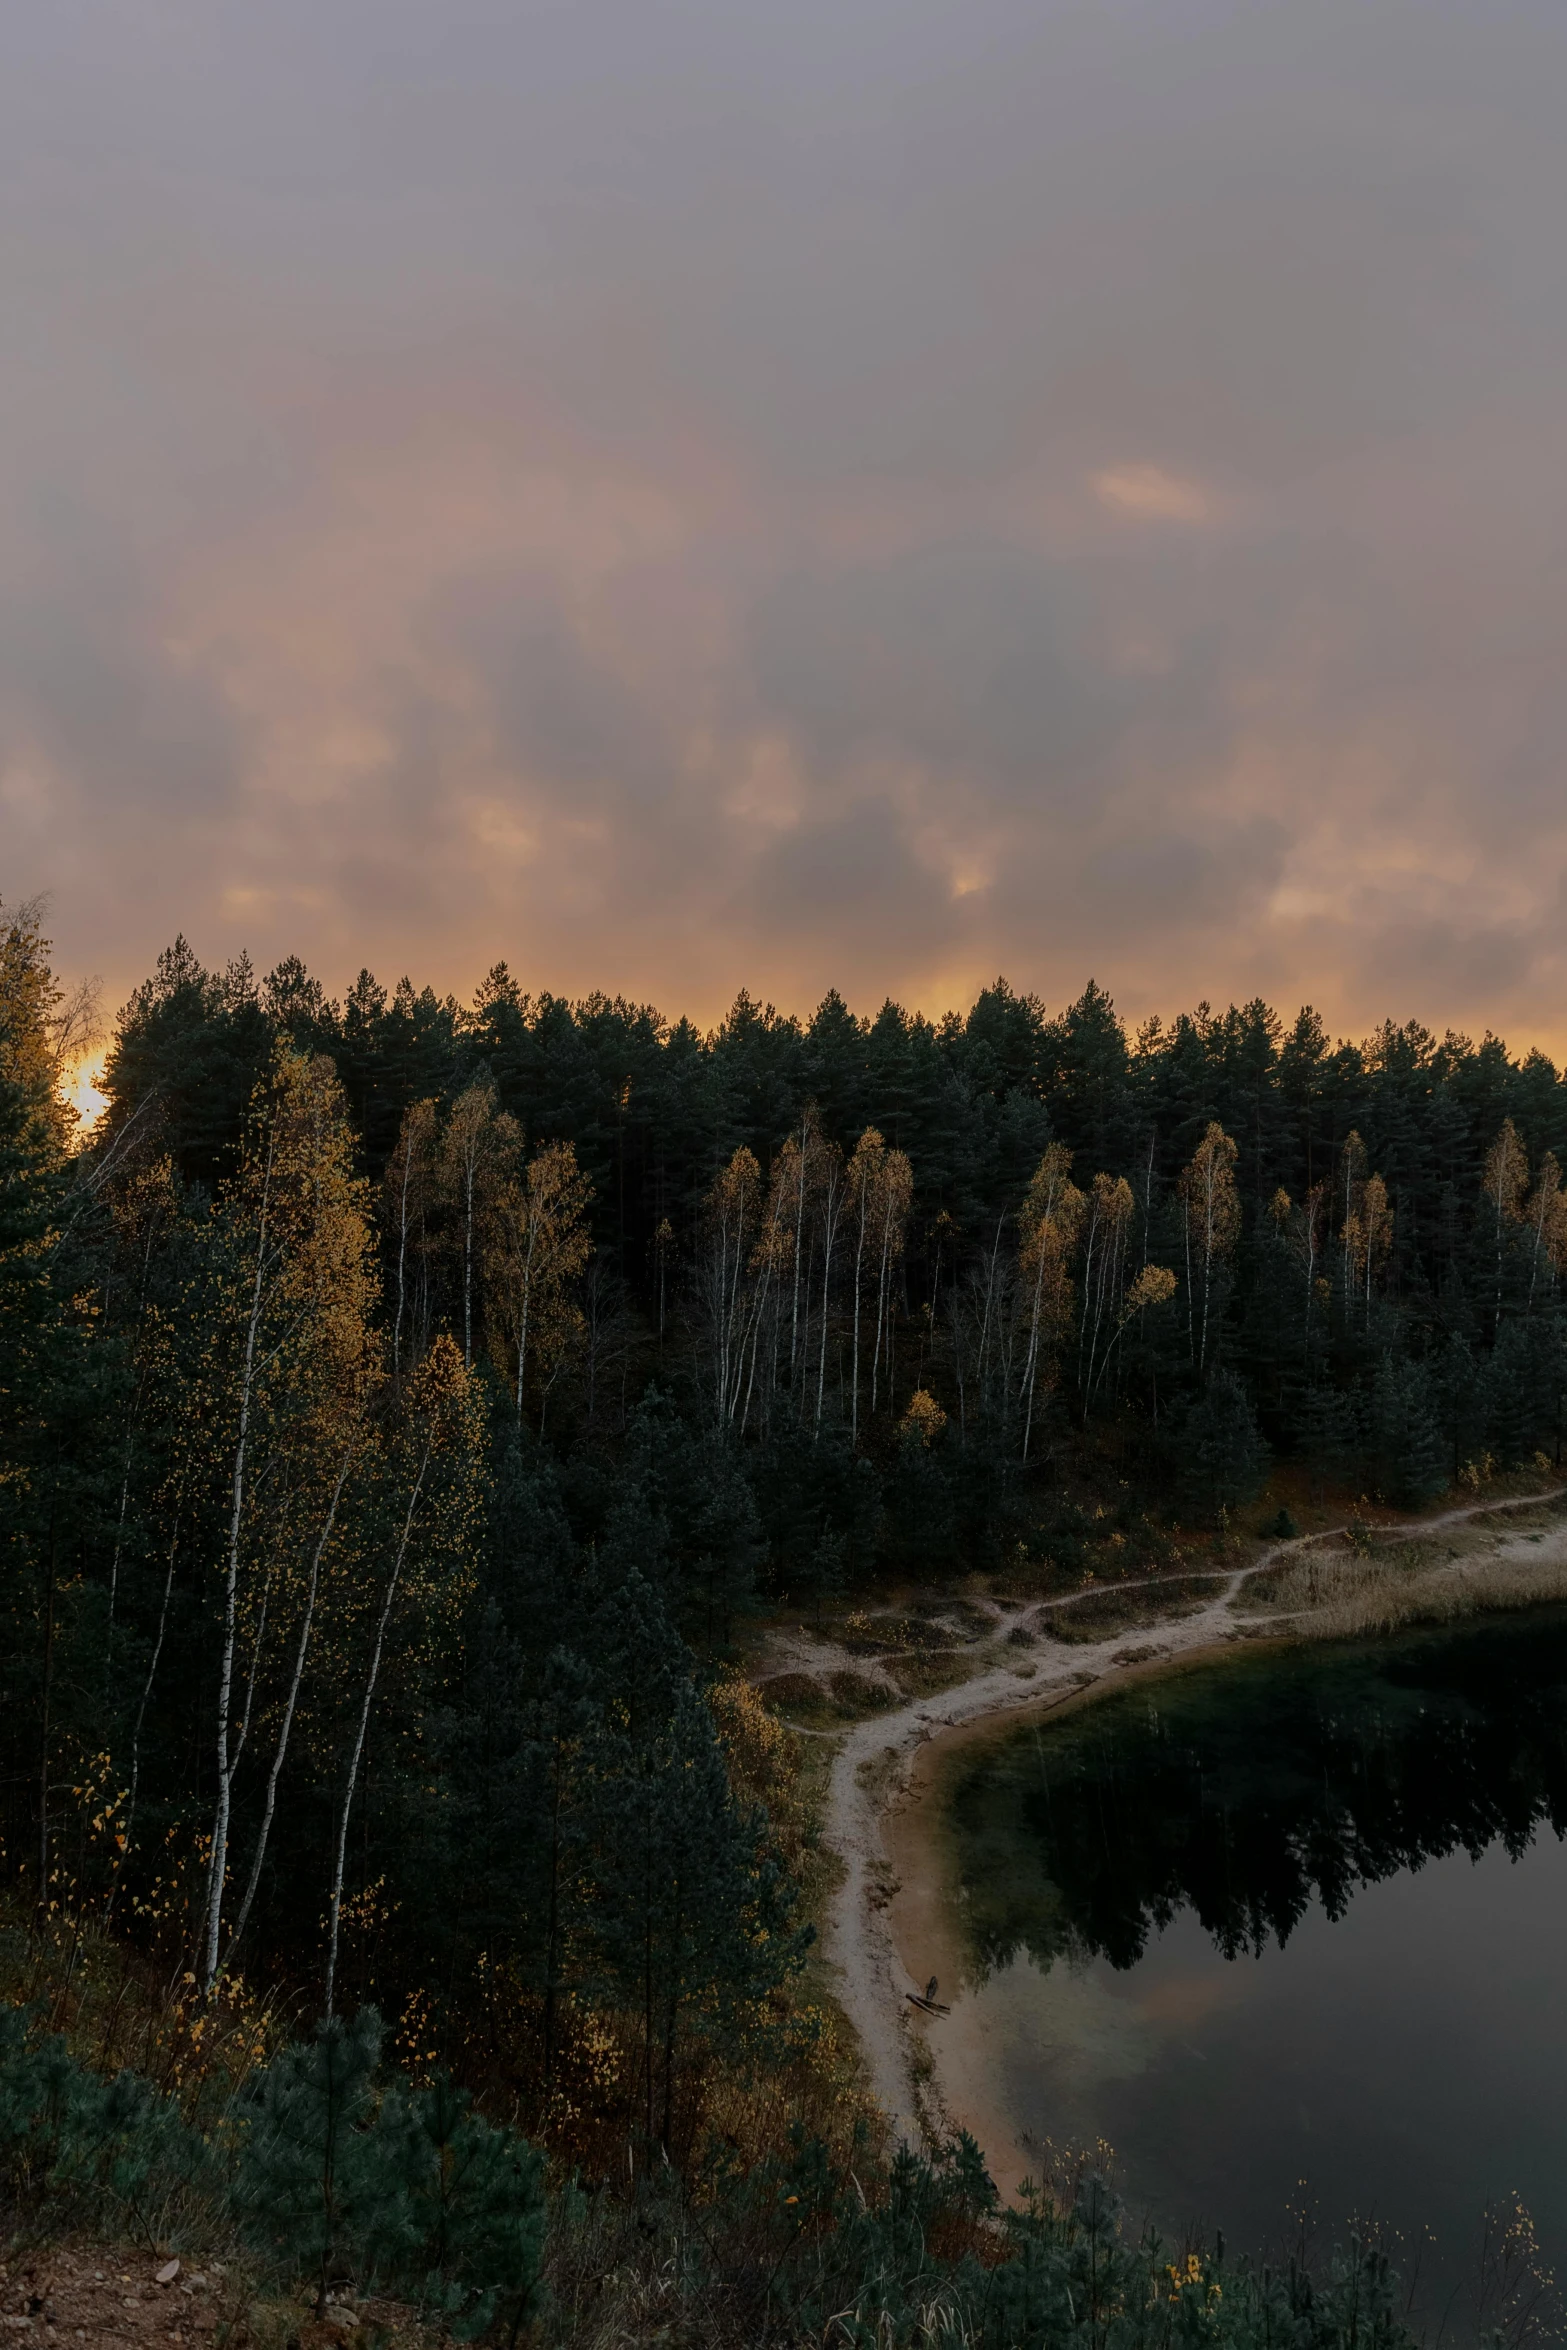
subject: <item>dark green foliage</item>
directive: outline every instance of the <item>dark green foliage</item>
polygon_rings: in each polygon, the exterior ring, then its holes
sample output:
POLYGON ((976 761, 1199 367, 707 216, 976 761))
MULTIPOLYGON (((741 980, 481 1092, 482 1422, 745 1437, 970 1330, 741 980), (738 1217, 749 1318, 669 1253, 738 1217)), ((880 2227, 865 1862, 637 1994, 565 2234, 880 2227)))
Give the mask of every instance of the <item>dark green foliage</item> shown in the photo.
POLYGON ((177 2104, 159 2095, 151 2083, 128 2071, 105 2079, 74 2062, 61 2035, 30 2040, 27 2017, 18 2009, 0 2009, 0 2206, 34 2207, 46 2199, 84 2221, 122 2229, 151 2244, 167 2233, 172 2213, 182 2198, 210 2193, 217 2176, 209 2147, 184 2121, 177 2104))
POLYGON ((545 2212, 542 2157, 514 2132, 496 2128, 474 2113, 467 2093, 441 2075, 423 2094, 390 2096, 378 2124, 383 2139, 391 2142, 406 2223, 406 2244, 398 2264, 424 2310, 440 2317, 457 2339, 472 2339, 500 2318, 512 2339, 537 2308, 543 2251, 545 2212))
POLYGON ((1267 1448, 1259 1434, 1249 1398, 1238 1377, 1222 1369, 1214 1374, 1185 1415, 1178 1441, 1179 1474, 1183 1488, 1197 1506, 1216 1517, 1253 1497, 1260 1487, 1266 1470, 1267 1448))
POLYGON ((467 2094, 441 2076, 427 2091, 378 2090, 375 2074, 381 2027, 373 2010, 322 2024, 313 2041, 287 2049, 262 2073, 239 2119, 239 2159, 186 2123, 177 2102, 132 2072, 105 2079, 74 2062, 60 2036, 32 2040, 22 2011, 0 2008, 0 2209, 40 2207, 165 2243, 181 2203, 208 2230, 230 2215, 287 2280, 310 2276, 321 2305, 332 2286, 373 2282, 403 2293, 465 2340, 503 2319, 513 2339, 538 2306, 545 2218, 542 2157, 519 2136, 474 2114, 467 2094))
POLYGON ((262 2075, 247 2120, 235 2187, 235 2206, 249 2234, 296 2273, 314 2275, 322 2302, 331 2286, 357 2277, 377 2257, 398 2256, 413 2240, 406 2193, 398 2176, 395 2140, 372 2126, 374 2076, 379 2054, 380 2019, 366 2008, 349 2024, 336 2017, 324 2019, 312 2041, 287 2049, 262 2075))
POLYGON ((791 1928, 794 1889, 771 1851, 765 1816, 741 1809, 730 1788, 710 1711, 681 1673, 652 1589, 633 1572, 616 1593, 604 1627, 609 1654, 600 1669, 623 1694, 595 1738, 589 1809, 593 1894, 590 1932, 598 1975, 616 2003, 641 2018, 641 2128, 668 2153, 674 2132, 684 2035, 689 2028, 720 2032, 737 2007, 779 1983, 798 1966, 809 1936, 791 1928))
POLYGON ((121 1016, 119 1035, 107 1065, 106 1082, 110 1095, 105 1138, 121 1135, 139 1113, 174 1157, 185 1177, 210 1189, 236 1165, 242 1128, 251 1097, 273 1050, 274 1029, 259 999, 251 966, 243 956, 222 975, 206 971, 182 936, 159 957, 154 975, 142 984, 121 1016))
POLYGON ((442 2075, 424 2092, 376 2088, 380 2024, 373 2010, 363 2010, 351 2024, 328 2018, 311 2041, 284 2051, 263 2074, 248 2117, 233 2192, 235 2214, 285 2275, 313 2275, 320 2303, 337 2283, 372 2282, 404 2293, 461 2338, 471 2338, 503 2315, 514 2336, 536 2306, 543 2249, 544 2202, 542 2158, 515 2132, 494 2126, 472 2111, 470 2096, 442 2075))
MULTIPOLYGON (((967 2135, 927 2156, 900 2149, 882 2170, 858 2139, 845 2161, 797 2126, 786 2149, 745 2170, 720 2146, 703 2163, 699 2204, 667 2168, 647 2171, 639 2194, 617 2207, 567 2184, 554 2214, 560 2252, 595 2233, 591 2294, 608 2267, 653 2253, 692 2308, 722 2306, 733 2338, 779 2349, 826 2335, 862 2350, 896 2350, 940 2326, 980 2350, 1168 2350, 1176 2343, 1237 2350, 1406 2350, 1394 2278, 1382 2257, 1355 2243, 1317 2275, 1293 2262, 1277 2275, 1202 2254, 1176 2265, 1155 2235, 1128 2240, 1113 2192, 1090 2173, 1064 2207, 1040 2197, 1003 2212, 979 2149, 967 2135)), ((375 2018, 329 2028, 273 2063, 251 2103, 234 2184, 173 2103, 130 2075, 105 2083, 75 2066, 57 2039, 29 2047, 20 2016, 0 2010, 0 2171, 10 2197, 69 2196, 74 2213, 128 2221, 152 2241, 153 2196, 198 2176, 206 2225, 220 2224, 226 2201, 285 2279, 377 2288, 404 2297, 458 2340, 494 2331, 512 2343, 541 2307, 547 2212, 541 2157, 513 2132, 487 2124, 449 2082, 374 2094, 375 2018)))
POLYGON ((1444 1450, 1443 1467, 1449 1480, 1456 1480, 1464 1465, 1481 1450, 1486 1430, 1487 1396, 1480 1364, 1465 1334, 1452 1333, 1435 1357, 1432 1398, 1444 1450))
POLYGON ((951 1569, 956 1556, 957 1508, 944 1438, 931 1443, 924 1442, 918 1429, 902 1433, 885 1484, 885 1550, 892 1565, 907 1572, 939 1573, 951 1569))
POLYGON ((1399 1506, 1417 1507, 1442 1489, 1446 1482, 1442 1440, 1428 1375, 1423 1365, 1386 1354, 1378 1365, 1367 1402, 1365 1418, 1366 1469, 1372 1489, 1399 1506))
MULTIPOLYGON (((474 1367, 492 1427, 482 1522, 441 1560, 410 1560, 368 1733, 347 1855, 345 1982, 418 2009, 452 2071, 540 2129, 574 2097, 572 2031, 608 2009, 632 2056, 593 2124, 606 2167, 645 2140, 689 2179, 701 2146, 703 2075, 761 2064, 801 1946, 767 1824, 733 1801, 705 1687, 752 1608, 899 1579, 949 1588, 963 1574, 1100 1574, 1112 1527, 1127 1569, 1166 1560, 1182 1523, 1217 1524, 1255 1495, 1271 1450, 1308 1466, 1318 1499, 1373 1492, 1414 1507, 1487 1453, 1506 1466, 1560 1451, 1567 1381, 1561 1279, 1524 1218, 1485 1219, 1480 1174, 1503 1117, 1515 1119, 1533 1170, 1567 1142, 1567 1092, 1548 1062, 1403 1026, 1335 1047, 1309 1009, 1287 1029, 1264 1004, 1196 1011, 1132 1039, 1097 985, 1057 1012, 999 982, 938 1023, 889 1004, 862 1020, 834 993, 805 1021, 742 997, 711 1035, 624 1000, 529 995, 498 965, 469 1006, 362 973, 340 1005, 292 959, 258 985, 245 963, 213 975, 179 941, 126 1009, 109 1066, 110 1113, 75 1159, 32 1097, 0 1087, 0 1827, 22 1897, 114 1893, 116 1929, 153 1941, 142 1898, 210 1817, 226 1496, 199 1439, 223 1408, 236 1328, 199 1280, 255 1083, 280 1034, 336 1062, 370 1182, 384 1176, 409 1104, 430 1101, 435 1144, 406 1244, 401 1370, 462 1319, 460 1249, 439 1149, 453 1101, 487 1076, 525 1151, 568 1140, 594 1185, 592 1279, 556 1301, 563 1352, 516 1410, 505 1315, 478 1297, 474 1367), (713 1181, 742 1143, 756 1155, 755 1211, 814 1104, 818 1184, 872 1122, 911 1160, 913 1203, 896 1248, 859 1283, 859 1378, 853 1374, 853 1255, 804 1216, 803 1308, 772 1265, 771 1321, 752 1315, 743 1409, 716 1423, 701 1290, 713 1181), (1063 1268, 1059 1332, 1023 1445, 1021 1200, 1048 1142, 1073 1153, 1072 1181, 1125 1177, 1116 1277, 1098 1293, 1093 1349, 1077 1343, 1090 1287, 1080 1246, 1063 1268), (1236 1217, 1211 1272, 1209 1344, 1194 1361, 1183 1166, 1214 1121, 1234 1141, 1236 1217), (1391 1217, 1366 1266, 1336 1190, 1353 1130, 1391 1217), (1174 1272, 1175 1297, 1120 1311, 1141 1268, 1174 1272), (136 1790, 123 1867, 113 1839, 136 1790)), ((230 1851, 240 1881, 270 1824, 244 1968, 309 2000, 320 1981, 323 1857, 334 1845, 392 1507, 369 1478, 333 1551, 274 1816, 264 1811, 310 1546, 302 1536, 257 1574, 242 1615, 257 1661, 230 1851)), ((391 2140, 367 2050, 342 2037, 293 2054, 264 2092, 243 2173, 252 2227, 286 2229, 304 2197, 320 2275, 339 2257, 440 2271, 406 2166, 421 2130, 505 2202, 507 2164, 471 2113, 399 2106, 403 2170, 371 2193, 391 2140)), ((895 2268, 917 2236, 968 2225, 957 2166, 890 2178, 865 2221, 895 2268)), ((491 2287, 459 2259, 446 2312, 466 2325, 491 2287)), ((737 1291, 758 1278, 755 1220, 735 1256, 737 1291)), ((480 1237, 478 1290, 501 1283, 480 1237)), ((376 1395, 372 1453, 396 1405, 376 1395)))

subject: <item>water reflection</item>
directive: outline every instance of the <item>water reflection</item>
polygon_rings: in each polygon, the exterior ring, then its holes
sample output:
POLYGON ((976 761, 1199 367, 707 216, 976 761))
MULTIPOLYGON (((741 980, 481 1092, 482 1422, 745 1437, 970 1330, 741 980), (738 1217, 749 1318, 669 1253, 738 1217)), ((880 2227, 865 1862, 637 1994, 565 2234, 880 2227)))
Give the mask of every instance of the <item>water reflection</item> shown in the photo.
POLYGON ((1516 1857, 1542 1824, 1567 1832, 1567 1614, 1554 1611, 1454 1633, 1418 1635, 1375 1647, 1317 1649, 1253 1658, 1112 1700, 1053 1727, 1025 1732, 971 1766, 953 1793, 972 1955, 985 1973, 1025 1950, 1043 1965, 1062 1953, 1103 1955, 1117 1969, 1135 1965, 1152 1934, 1189 1909, 1227 1957, 1286 1942, 1314 1903, 1339 1919, 1355 1890, 1461 1849, 1475 1859, 1495 1843, 1516 1857))
POLYGON ((1019 2137, 1114 2144, 1133 2204, 1168 2227, 1224 2225, 1233 2243, 1278 2243, 1305 2188, 1332 2226, 1374 2213, 1410 2241, 1436 2231, 1426 2277, 1446 2290, 1471 2264, 1486 2200, 1521 2191, 1559 2267, 1567 2268, 1567 2030, 1560 1985, 1567 1905, 1567 1611, 1374 1646, 1259 1656, 1132 1693, 1051 1727, 1024 1731, 969 1763, 951 1793, 970 1981, 950 2023, 949 2062, 972 2066, 977 2094, 1019 2137))

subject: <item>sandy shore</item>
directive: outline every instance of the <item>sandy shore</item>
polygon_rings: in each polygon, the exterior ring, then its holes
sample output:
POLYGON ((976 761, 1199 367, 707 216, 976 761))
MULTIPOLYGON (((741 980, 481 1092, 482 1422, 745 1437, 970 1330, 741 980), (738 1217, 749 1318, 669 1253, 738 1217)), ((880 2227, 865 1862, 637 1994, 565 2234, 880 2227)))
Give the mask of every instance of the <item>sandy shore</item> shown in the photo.
MULTIPOLYGON (((1028 2165, 989 2081, 983 2050, 967 2044, 973 2026, 963 2017, 928 2019, 909 2002, 933 1973, 954 1987, 962 1975, 944 1903, 947 1878, 938 1797, 941 1775, 957 1753, 1035 1716, 1054 1714, 1145 1677, 1210 1661, 1267 1637, 1300 1637, 1301 1613, 1238 1612, 1234 1604, 1254 1578, 1344 1540, 1344 1527, 1277 1544, 1233 1570, 1212 1575, 1213 1595, 1188 1613, 1091 1642, 1063 1645, 1047 1640, 990 1659, 969 1680, 844 1731, 830 1772, 822 1835, 844 1869, 825 1916, 824 1943, 841 2005, 856 2035, 873 2092, 900 2136, 912 2143, 962 2126, 985 2147, 1002 2190, 1014 2189, 1028 2165)), ((1505 1554, 1515 1572, 1558 1580, 1567 1558, 1566 1521, 1543 1537, 1507 1538, 1440 1574, 1474 1578, 1478 1562, 1505 1554)), ((1480 1503, 1382 1531, 1412 1543, 1489 1515, 1543 1507, 1567 1489, 1480 1503)), ((992 1608, 998 1644, 1082 1596, 992 1608)))

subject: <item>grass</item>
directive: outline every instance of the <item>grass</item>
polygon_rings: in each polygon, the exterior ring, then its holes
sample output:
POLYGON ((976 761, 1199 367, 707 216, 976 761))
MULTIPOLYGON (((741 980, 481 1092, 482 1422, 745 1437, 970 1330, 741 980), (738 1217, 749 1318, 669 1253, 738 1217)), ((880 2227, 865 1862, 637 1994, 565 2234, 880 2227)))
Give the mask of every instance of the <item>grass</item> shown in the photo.
POLYGON ((1169 1577, 1139 1588, 1106 1588, 1040 1615, 1037 1630, 1047 1638, 1073 1644, 1098 1643, 1104 1639, 1197 1612, 1213 1599, 1219 1586, 1213 1578, 1169 1577))
POLYGON ((1298 1637, 1320 1639, 1375 1635, 1411 1624, 1444 1624, 1487 1611, 1504 1611, 1567 1598, 1567 1521, 1558 1510, 1498 1514, 1413 1541, 1378 1540, 1368 1549, 1307 1550, 1252 1579, 1238 1601, 1238 1613, 1290 1618, 1278 1628, 1298 1637))

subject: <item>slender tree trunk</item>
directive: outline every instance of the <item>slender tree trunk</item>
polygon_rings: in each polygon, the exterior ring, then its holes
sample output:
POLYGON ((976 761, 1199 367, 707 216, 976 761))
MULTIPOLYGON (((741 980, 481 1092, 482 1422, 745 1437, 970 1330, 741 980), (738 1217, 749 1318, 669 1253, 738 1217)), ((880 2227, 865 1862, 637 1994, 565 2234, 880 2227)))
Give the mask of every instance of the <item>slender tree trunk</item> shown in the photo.
POLYGON ((390 1614, 400 1578, 430 1456, 427 1445, 411 1494, 405 1521, 380 1612, 342 1807, 329 1906, 329 1937, 324 2010, 326 2017, 332 2017, 339 1945, 342 1894, 351 1808, 362 1758, 390 1614))
POLYGON ((240 1555, 257 1341, 263 1307, 268 1207, 276 1134, 270 1140, 258 1235, 256 1262, 241 1381, 239 1423, 233 1467, 231 1511, 226 1565, 224 1622, 217 1718, 218 1781, 210 1857, 210 1876, 201 1967, 201 1988, 209 1993, 217 1975, 223 1890, 227 1855, 233 1763, 229 1747, 240 1555))
POLYGON ((49 1901, 51 1826, 50 1821, 50 1747, 56 1615, 58 1481, 58 1462, 56 1466, 56 1489, 51 1499, 41 1705, 39 1775, 39 1871, 36 1912, 40 1929, 47 1918, 49 1901))
POLYGON ((981 1385, 981 1402, 987 1398, 989 1387, 988 1373, 990 1332, 994 1306, 1001 1235, 1005 1219, 1003 1214, 998 1220, 992 1249, 988 1258, 979 1347, 978 1371, 981 1385))
POLYGON ((559 1889, 562 1797, 562 1761, 558 1722, 553 1740, 550 1873, 546 1940, 543 2027, 543 2072, 544 2110, 542 2118, 547 2121, 553 2081, 559 1951, 559 1889))
POLYGON ((470 1156, 465 1171, 464 1258, 463 1289, 464 1325, 464 1369, 472 1368, 472 1314, 471 1310, 474 1203, 476 1172, 474 1159, 470 1156))
POLYGON ((875 1346, 873 1355, 870 1408, 873 1420, 877 1409, 884 1320, 887 1313, 887 1299, 890 1241, 890 1205, 884 1218, 881 1250, 878 1273, 875 1346))
POLYGON ((808 1123, 802 1121, 801 1147, 797 1172, 790 1361, 791 1387, 795 1382, 799 1335, 799 1310, 803 1249, 809 1131, 808 1123))
POLYGON ((120 1494, 114 1547, 111 1562, 106 1639, 105 1682, 106 1692, 111 1674, 113 1643, 116 1619, 118 1577, 123 1549, 125 1524, 127 1515, 130 1471, 133 1454, 136 1418, 139 1412, 140 1390, 138 1385, 137 1398, 128 1421, 122 1466, 120 1494))
POLYGON ((312 1557, 305 1605, 287 1698, 266 1786, 263 1813, 248 1881, 226 1955, 229 1964, 244 1932, 258 1888, 275 1810, 277 1787, 286 1756, 309 1648, 322 1563, 352 1459, 352 1453, 345 1455, 333 1491, 326 1519, 312 1557))
POLYGON ((814 1430, 818 1436, 823 1412, 826 1361, 828 1349, 830 1277, 836 1230, 840 1205, 834 1188, 829 1190, 823 1227, 824 1259, 822 1289, 822 1323, 814 1430))
POLYGON ((138 1709, 132 1740, 129 1794, 124 1833, 127 1859, 130 1853, 138 1798, 141 1737, 164 1642, 178 1545, 177 1527, 170 1546, 157 1630, 138 1709))
POLYGON ((526 1358, 528 1348, 531 1305, 532 1266, 536 1234, 536 1220, 530 1210, 527 1242, 523 1262, 519 1308, 517 1381, 516 1386, 516 1414, 519 1430, 522 1424, 526 1358))
POLYGON ((1026 1464, 1029 1454, 1036 1376, 1038 1332, 1043 1276, 1043 1250, 1036 1273, 1036 1282, 1031 1317, 1030 1334, 1023 1377, 1025 1420, 1021 1457, 1026 1464))
MULTIPOLYGON (((644 1890, 644 1983, 645 2139, 650 2156, 653 2141, 654 2077, 653 2034, 653 1894, 651 1862, 652 1850, 651 1822, 644 1820, 645 1885, 644 1890)), ((651 1790, 644 1788, 644 1799, 651 1801, 651 1790)))
POLYGON ((851 1442, 857 1446, 862 1275, 867 1216, 865 1203, 862 1198, 854 1272, 852 1367, 851 1442))
POLYGON ((405 1122, 403 1163, 399 1209, 399 1229, 397 1263, 397 1300, 394 1321, 394 1382, 400 1384, 401 1370, 401 1337, 405 1308, 406 1284, 406 1252, 409 1222, 409 1193, 412 1163, 412 1139, 405 1122))

